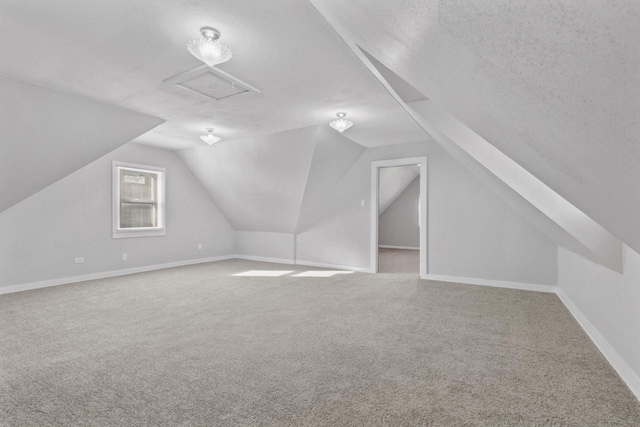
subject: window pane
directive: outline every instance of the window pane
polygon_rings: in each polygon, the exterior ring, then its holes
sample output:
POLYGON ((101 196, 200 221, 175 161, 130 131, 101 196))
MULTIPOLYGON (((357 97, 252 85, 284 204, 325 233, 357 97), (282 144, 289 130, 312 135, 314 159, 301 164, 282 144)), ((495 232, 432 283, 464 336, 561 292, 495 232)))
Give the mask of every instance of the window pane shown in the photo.
POLYGON ((157 227, 158 223, 157 214, 157 182, 158 176, 150 172, 142 172, 134 170, 121 169, 120 174, 120 228, 132 228, 157 227))
POLYGON ((122 169, 120 173, 120 184, 121 192, 120 196, 122 201, 133 202, 156 202, 157 174, 145 173, 130 170, 122 169))
POLYGON ((157 222, 156 207, 154 204, 138 203, 130 203, 124 202, 121 203, 120 216, 120 228, 157 227, 157 222))

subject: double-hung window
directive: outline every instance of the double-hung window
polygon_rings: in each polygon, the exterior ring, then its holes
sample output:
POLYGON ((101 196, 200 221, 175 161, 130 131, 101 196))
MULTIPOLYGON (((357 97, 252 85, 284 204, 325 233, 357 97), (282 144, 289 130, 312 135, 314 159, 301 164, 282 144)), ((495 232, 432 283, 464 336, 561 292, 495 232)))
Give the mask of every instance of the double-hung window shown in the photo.
POLYGON ((113 238, 156 236, 166 235, 165 220, 165 168, 133 164, 113 161, 113 238))

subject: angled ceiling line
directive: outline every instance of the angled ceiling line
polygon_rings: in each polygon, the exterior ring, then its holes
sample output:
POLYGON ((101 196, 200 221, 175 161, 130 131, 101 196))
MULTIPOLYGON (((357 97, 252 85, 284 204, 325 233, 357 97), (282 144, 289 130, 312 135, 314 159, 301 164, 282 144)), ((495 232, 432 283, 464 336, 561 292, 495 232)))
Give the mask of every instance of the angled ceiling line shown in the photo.
MULTIPOLYGON (((314 143, 313 150, 311 150, 310 157, 309 166, 306 175, 305 180, 305 184, 304 188, 300 202, 297 209, 297 213, 294 227, 292 231, 294 235, 294 243, 300 221, 302 210, 308 190, 310 177, 317 148, 318 148, 318 141, 320 130, 321 125, 318 125, 316 131, 314 139, 314 143)), ((296 254, 294 250, 294 261, 296 254)))
MULTIPOLYGON (((613 271, 622 272, 622 242, 588 216, 491 144, 469 129, 446 112, 435 111, 447 115, 448 135, 459 136, 461 132, 453 132, 452 122, 464 131, 465 136, 473 135, 476 146, 472 144, 460 145, 460 141, 453 139, 432 123, 433 116, 428 118, 407 104, 383 75, 367 52, 373 51, 366 42, 343 27, 315 2, 315 6, 363 64, 376 78, 401 107, 413 118, 415 122, 452 156, 499 194, 513 208, 526 217, 551 240, 566 248, 582 255, 613 271), (542 216, 554 224, 541 224, 542 216), (530 209, 525 209, 522 205, 523 200, 530 209), (485 155, 481 155, 480 150, 486 150, 485 155), (498 186, 504 187, 501 192, 498 186)), ((417 101, 422 103, 429 102, 433 110, 438 109, 431 101, 417 101)))
POLYGON ((419 176, 412 171, 407 172, 403 178, 395 175, 384 174, 385 170, 397 168, 407 170, 402 166, 397 167, 387 168, 380 168, 380 177, 379 204, 378 215, 381 216, 407 189, 419 176), (393 181, 386 183, 384 181, 393 181), (390 192, 390 194, 384 194, 390 192))
POLYGON ((171 154, 176 158, 183 169, 186 173, 193 181, 199 188, 202 193, 206 195, 208 200, 214 205, 224 219, 234 231, 238 231, 225 213, 219 206, 215 199, 214 195, 209 192, 201 180, 197 178, 193 172, 176 152, 177 150, 170 150, 171 154))
MULTIPOLYGON (((326 194, 330 194, 343 180, 345 176, 349 173, 358 162, 362 156, 366 153, 368 149, 360 144, 341 134, 334 135, 334 131, 330 132, 321 126, 320 125, 318 138, 320 138, 324 131, 326 135, 346 139, 345 143, 350 143, 360 151, 355 157, 348 156, 352 159, 348 166, 342 169, 339 174, 331 174, 334 179, 331 188, 327 190, 326 194)), ((310 194, 310 188, 311 180, 309 180, 306 185, 300 212, 294 233, 298 234, 307 230, 309 225, 303 223, 303 219, 307 219, 307 223, 309 218, 303 218, 303 211, 307 203, 312 203, 307 199, 310 194)), ((311 179, 311 174, 314 170, 314 163, 319 161, 319 149, 322 148, 321 144, 322 142, 318 139, 314 148, 314 156, 311 163, 309 173, 311 179)), ((316 211, 325 208, 325 205, 316 206, 316 211)), ((343 158, 347 159, 343 152, 343 158)))

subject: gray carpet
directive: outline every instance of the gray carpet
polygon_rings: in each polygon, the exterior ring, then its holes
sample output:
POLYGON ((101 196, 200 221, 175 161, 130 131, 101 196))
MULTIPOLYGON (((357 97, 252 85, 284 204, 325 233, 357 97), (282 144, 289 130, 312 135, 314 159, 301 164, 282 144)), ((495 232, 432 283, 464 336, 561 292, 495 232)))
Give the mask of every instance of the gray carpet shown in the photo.
POLYGON ((379 248, 378 259, 378 271, 386 273, 412 273, 419 274, 420 270, 420 252, 416 250, 390 249, 386 248, 379 248))
POLYGON ((554 294, 422 281, 413 274, 349 274, 327 278, 273 277, 233 277, 233 273, 256 269, 304 271, 298 267, 235 260, 184 267, 0 296, 0 424, 4 426, 242 426, 485 425, 640 425, 640 405, 554 294))

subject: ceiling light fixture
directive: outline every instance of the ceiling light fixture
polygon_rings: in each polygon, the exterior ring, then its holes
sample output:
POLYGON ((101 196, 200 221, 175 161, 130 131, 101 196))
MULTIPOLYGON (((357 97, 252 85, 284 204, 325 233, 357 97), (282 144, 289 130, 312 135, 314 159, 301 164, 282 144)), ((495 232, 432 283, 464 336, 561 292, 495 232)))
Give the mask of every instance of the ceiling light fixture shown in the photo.
POLYGON ((336 130, 341 133, 353 126, 353 122, 350 120, 345 118, 347 114, 343 112, 339 112, 335 115, 337 115, 338 119, 332 120, 329 124, 330 126, 336 130))
POLYGON ((213 145, 215 143, 220 141, 221 139, 220 137, 213 134, 214 130, 214 128, 207 128, 207 134, 201 135, 200 138, 209 145, 213 145))
POLYGON ((220 33, 217 29, 210 27, 203 27, 199 30, 203 36, 199 39, 190 40, 187 44, 187 48, 191 54, 209 66, 212 67, 218 64, 223 63, 231 59, 233 52, 225 45, 220 42, 220 33))

